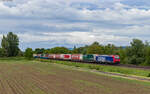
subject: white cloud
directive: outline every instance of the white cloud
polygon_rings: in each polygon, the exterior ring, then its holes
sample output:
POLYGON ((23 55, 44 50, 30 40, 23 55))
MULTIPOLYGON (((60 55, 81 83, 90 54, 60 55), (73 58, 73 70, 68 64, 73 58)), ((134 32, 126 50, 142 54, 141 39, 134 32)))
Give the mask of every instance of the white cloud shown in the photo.
POLYGON ((150 9, 140 9, 136 7, 131 7, 133 6, 123 4, 122 1, 124 0, 81 0, 71 0, 67 1, 63 0, 54 0, 56 1, 48 0, 23 0, 22 2, 14 0, 15 6, 11 7, 3 2, 0 2, 0 29, 2 32, 1 34, 6 31, 6 32, 10 31, 17 32, 22 42, 42 42, 49 41, 61 44, 61 43, 74 44, 89 44, 95 41, 98 41, 103 44, 109 43, 113 43, 121 46, 123 42, 127 45, 132 38, 139 38, 143 40, 149 40, 150 38, 146 36, 150 35, 150 9), (77 4, 74 6, 72 5, 77 4))
POLYGON ((127 45, 127 43, 130 39, 130 38, 122 36, 109 35, 105 34, 103 31, 85 32, 80 32, 76 31, 77 32, 54 32, 48 33, 50 32, 44 33, 42 33, 42 36, 38 35, 30 34, 19 34, 19 36, 23 42, 28 42, 26 43, 33 42, 42 42, 47 41, 51 42, 55 44, 69 44, 73 45, 77 44, 78 45, 82 44, 86 44, 88 45, 94 42, 95 41, 97 41, 102 44, 111 43, 113 43, 118 44, 114 42, 118 42, 116 41, 126 42, 127 45))

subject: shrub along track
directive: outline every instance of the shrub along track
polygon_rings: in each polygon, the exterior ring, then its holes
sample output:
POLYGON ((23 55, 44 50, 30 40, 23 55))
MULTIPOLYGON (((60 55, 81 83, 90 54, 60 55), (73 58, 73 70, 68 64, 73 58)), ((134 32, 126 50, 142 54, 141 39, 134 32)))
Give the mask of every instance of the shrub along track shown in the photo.
MULTIPOLYGON (((100 71, 93 69, 86 69, 78 67, 79 68, 75 67, 72 67, 72 69, 77 70, 84 71, 88 70, 88 71, 100 74, 102 74, 110 76, 116 76, 124 78, 137 80, 141 81, 145 81, 150 82, 150 77, 144 77, 132 75, 123 74, 110 72, 106 72, 100 71)), ((69 66, 63 65, 66 67, 71 67, 69 66)), ((56 65, 57 65, 57 64, 56 63, 56 65)), ((58 63, 58 65, 59 65, 59 64, 58 63)))
MULTIPOLYGON (((143 81, 145 81, 150 82, 150 78, 147 77, 143 78, 145 77, 134 76, 122 74, 114 73, 104 72, 100 72, 99 70, 100 73, 105 74, 111 76, 118 76, 123 78, 132 79, 143 81)), ((96 72, 95 70, 94 72, 96 72)))

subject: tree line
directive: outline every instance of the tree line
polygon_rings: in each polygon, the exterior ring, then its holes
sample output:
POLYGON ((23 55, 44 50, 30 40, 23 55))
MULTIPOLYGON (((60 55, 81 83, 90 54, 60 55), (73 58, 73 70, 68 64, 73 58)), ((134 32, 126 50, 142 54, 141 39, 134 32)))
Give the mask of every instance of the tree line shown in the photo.
POLYGON ((123 64, 127 64, 144 65, 150 65, 150 45, 148 41, 144 42, 141 40, 137 39, 133 39, 131 43, 130 42, 130 46, 122 47, 123 46, 118 47, 112 44, 104 45, 102 45, 97 42, 95 42, 90 45, 86 45, 83 47, 78 47, 77 49, 75 45, 73 49, 74 50, 69 50, 68 48, 64 47, 55 47, 50 49, 38 48, 33 51, 33 53, 40 54, 44 53, 47 54, 68 54, 66 53, 71 54, 97 54, 114 55, 119 55, 121 60, 122 65, 123 64))
POLYGON ((19 39, 17 35, 12 33, 13 32, 9 32, 6 36, 4 34, 1 43, 0 53, 0 57, 11 57, 20 56, 24 56, 28 59, 32 59, 34 53, 37 54, 44 54, 42 53, 49 54, 101 54, 112 55, 112 54, 116 55, 120 55, 121 63, 126 64, 144 65, 150 65, 150 45, 148 41, 144 42, 141 40, 137 39, 133 39, 131 43, 130 42, 130 46, 122 47, 121 46, 119 47, 112 44, 102 45, 97 42, 95 42, 90 45, 86 45, 83 47, 78 47, 78 49, 75 45, 74 48, 71 50, 67 49, 69 48, 63 47, 56 47, 48 49, 41 48, 37 48, 34 50, 31 49, 33 48, 27 48, 23 53, 19 48, 19 39))

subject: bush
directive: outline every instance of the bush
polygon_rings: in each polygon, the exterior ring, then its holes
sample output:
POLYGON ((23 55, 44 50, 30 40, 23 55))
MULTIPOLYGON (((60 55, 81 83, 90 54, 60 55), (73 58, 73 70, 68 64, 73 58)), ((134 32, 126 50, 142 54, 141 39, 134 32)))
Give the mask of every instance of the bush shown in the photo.
POLYGON ((27 48, 25 52, 25 55, 24 55, 27 59, 31 60, 33 57, 33 53, 32 48, 27 48))
POLYGON ((150 77, 150 73, 149 73, 147 77, 150 77))

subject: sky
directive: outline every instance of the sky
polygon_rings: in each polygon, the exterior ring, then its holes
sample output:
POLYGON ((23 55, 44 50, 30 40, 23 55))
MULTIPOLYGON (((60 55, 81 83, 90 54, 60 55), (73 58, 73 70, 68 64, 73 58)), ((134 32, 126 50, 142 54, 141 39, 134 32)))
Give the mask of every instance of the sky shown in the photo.
POLYGON ((150 41, 150 4, 149 0, 0 0, 0 41, 3 35, 5 35, 9 32, 13 32, 13 33, 17 34, 20 40, 20 49, 24 50, 28 47, 35 49, 36 48, 51 48, 57 46, 63 46, 71 48, 75 45, 78 47, 91 44, 95 41, 97 41, 101 44, 105 45, 109 43, 114 44, 118 46, 129 46, 132 39, 136 38, 140 39, 144 41, 150 41))

